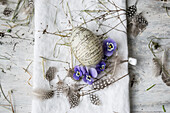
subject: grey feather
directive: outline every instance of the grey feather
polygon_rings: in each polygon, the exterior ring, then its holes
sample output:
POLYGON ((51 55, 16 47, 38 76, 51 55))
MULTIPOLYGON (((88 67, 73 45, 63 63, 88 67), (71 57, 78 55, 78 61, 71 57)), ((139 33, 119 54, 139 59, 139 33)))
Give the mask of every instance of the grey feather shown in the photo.
POLYGON ((145 18, 142 13, 138 13, 140 14, 136 14, 131 20, 129 20, 128 28, 129 26, 128 30, 129 34, 134 37, 138 37, 136 36, 141 33, 145 30, 148 25, 148 22, 145 18))
POLYGON ((68 85, 63 81, 65 81, 65 77, 62 81, 59 76, 57 76, 59 81, 55 84, 58 85, 56 87, 56 91, 57 97, 59 97, 63 94, 68 94, 69 89, 68 85))
POLYGON ((168 86, 170 86, 170 75, 166 69, 167 55, 167 50, 164 50, 164 52, 162 58, 162 73, 161 74, 163 82, 168 86))
POLYGON ((40 89, 37 89, 33 90, 33 95, 39 99, 42 100, 46 99, 50 99, 50 98, 54 97, 54 90, 50 90, 40 89))
POLYGON ((161 74, 163 82, 168 86, 170 86, 170 76, 169 76, 163 72, 161 74))
POLYGON ((4 15, 8 17, 12 14, 13 10, 10 8, 6 7, 3 12, 4 15))
POLYGON ((45 76, 45 77, 49 82, 53 80, 55 78, 55 74, 57 71, 58 70, 54 67, 49 67, 49 68, 46 73, 45 76))
POLYGON ((152 75, 157 77, 161 74, 162 70, 162 67, 160 62, 159 59, 155 58, 152 59, 153 63, 152 70, 152 75))
POLYGON ((67 76, 71 78, 71 79, 75 81, 75 79, 73 77, 74 71, 74 67, 72 70, 71 68, 66 71, 68 71, 67 76))
POLYGON ((7 4, 8 0, 0 0, 0 3, 3 5, 7 4))
POLYGON ((167 50, 165 49, 163 53, 162 60, 162 66, 166 67, 164 66, 166 66, 167 58, 167 50))

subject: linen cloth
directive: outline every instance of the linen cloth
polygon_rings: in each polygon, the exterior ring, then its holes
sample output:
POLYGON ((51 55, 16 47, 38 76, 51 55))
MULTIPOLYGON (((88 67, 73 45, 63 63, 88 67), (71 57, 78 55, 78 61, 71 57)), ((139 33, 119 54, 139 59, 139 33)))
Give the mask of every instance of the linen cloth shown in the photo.
MULTIPOLYGON (((60 37, 56 35, 50 35, 42 32, 45 30, 52 33, 59 30, 60 31, 72 28, 72 23, 74 27, 77 26, 84 22, 84 20, 88 20, 97 14, 95 13, 90 16, 88 14, 81 11, 86 9, 95 10, 109 10, 107 9, 103 9, 103 5, 96 5, 98 2, 98 0, 67 0, 69 1, 63 0, 35 0, 35 36, 34 59, 34 63, 33 84, 33 88, 39 88, 48 89, 50 88, 48 82, 44 79, 43 74, 43 68, 42 63, 44 63, 45 72, 49 66, 57 67, 58 71, 56 75, 59 75, 62 80, 67 74, 64 68, 68 68, 68 65, 65 63, 49 61, 45 60, 43 62, 41 57, 49 58, 47 59, 57 59, 68 62, 71 62, 71 58, 70 56, 71 52, 69 47, 61 46, 56 46, 56 51, 54 54, 54 48, 60 37), (59 55, 57 55, 58 49, 60 49, 59 55), (73 15, 71 18, 69 14, 73 15), (79 16, 82 14, 84 16, 79 16), (54 56, 59 56, 56 58, 54 56)), ((93 112, 100 113, 112 113, 116 112, 121 113, 130 113, 129 102, 129 76, 126 77, 113 84, 104 90, 97 93, 100 98, 102 103, 99 107, 91 104, 88 96, 80 100, 80 104, 76 107, 71 109, 67 100, 67 97, 63 96, 59 98, 55 96, 53 98, 46 100, 40 100, 33 97, 32 104, 32 113, 95 113, 93 112)), ((128 58, 127 37, 126 33, 119 31, 122 30, 126 32, 126 20, 123 22, 125 26, 120 23, 116 28, 120 30, 113 30, 106 35, 111 38, 112 38, 117 42, 119 54, 121 58, 126 60, 128 58)), ((83 26, 89 29, 96 34, 99 35, 107 31, 110 28, 102 26, 97 33, 96 30, 100 25, 94 21, 88 23, 83 26)), ((116 70, 116 76, 120 77, 128 73, 128 63, 124 63, 116 70)), ((114 3, 121 8, 126 9, 126 0, 114 0, 114 3)), ((108 25, 117 25, 121 21, 118 19, 114 20, 109 20, 105 22, 108 25)), ((114 10, 115 8, 113 4, 107 3, 106 4, 107 7, 114 10)), ((126 15, 120 16, 121 20, 126 19, 126 15)), ((108 0, 100 0, 104 3, 108 0)), ((54 83, 58 80, 56 76, 56 81, 54 79, 54 83)), ((66 82, 71 82, 71 80, 66 80, 66 82)))

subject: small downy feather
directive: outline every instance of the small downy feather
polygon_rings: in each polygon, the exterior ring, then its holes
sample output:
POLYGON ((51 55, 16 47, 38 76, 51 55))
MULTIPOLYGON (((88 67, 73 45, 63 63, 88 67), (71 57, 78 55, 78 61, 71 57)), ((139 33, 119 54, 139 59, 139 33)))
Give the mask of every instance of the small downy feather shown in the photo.
POLYGON ((0 0, 0 3, 3 5, 7 4, 8 0, 0 0))
POLYGON ((56 91, 57 97, 60 97, 61 95, 66 93, 67 94, 69 90, 69 89, 68 85, 63 81, 65 81, 65 77, 62 81, 59 76, 60 75, 57 76, 59 81, 55 84, 58 85, 56 87, 56 91))
POLYGON ((34 4, 33 0, 27 0, 24 5, 23 9, 20 11, 27 15, 30 14, 32 14, 34 10, 34 4))
POLYGON ((3 12, 4 15, 8 17, 12 14, 13 10, 13 9, 6 7, 3 12))
POLYGON ((160 63, 159 59, 155 58, 153 58, 152 62, 153 60, 153 66, 151 67, 153 67, 152 71, 152 75, 156 77, 159 77, 157 76, 161 75, 162 69, 161 63, 160 63))
POLYGON ((74 70, 75 69, 71 69, 71 68, 66 71, 68 71, 67 76, 69 77, 73 80, 76 80, 73 78, 74 70))
POLYGON ((55 74, 57 71, 58 70, 54 67, 49 67, 49 68, 46 73, 45 76, 45 77, 49 82, 54 79, 55 75, 55 74))
POLYGON ((164 52, 162 58, 162 73, 161 74, 163 82, 168 86, 170 86, 170 75, 166 69, 166 63, 167 59, 166 61, 167 57, 167 50, 164 50, 164 52))
POLYGON ((50 98, 54 97, 54 92, 55 94, 54 90, 50 90, 40 89, 34 89, 33 91, 33 95, 39 99, 42 100, 46 99, 50 99, 50 98))
POLYGON ((138 13, 140 14, 135 15, 131 20, 128 25, 129 28, 128 31, 129 32, 131 36, 136 37, 137 37, 138 34, 143 32, 148 24, 147 19, 146 21, 145 17, 143 17, 142 13, 138 13))

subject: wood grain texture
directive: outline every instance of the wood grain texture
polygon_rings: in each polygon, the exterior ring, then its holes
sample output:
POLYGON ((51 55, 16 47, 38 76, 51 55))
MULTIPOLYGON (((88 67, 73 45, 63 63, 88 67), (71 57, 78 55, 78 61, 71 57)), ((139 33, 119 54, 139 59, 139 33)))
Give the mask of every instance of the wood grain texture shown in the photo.
MULTIPOLYGON (((162 8, 162 6, 164 2, 156 0, 149 1, 147 0, 139 0, 137 5, 138 11, 138 13, 143 12, 144 18, 145 16, 148 21, 148 25, 144 32, 137 37, 138 38, 132 39, 130 36, 128 41, 129 49, 129 56, 134 57, 138 59, 138 63, 136 67, 130 66, 129 65, 129 69, 131 76, 134 75, 136 79, 135 80, 136 82, 130 90, 131 96, 130 95, 131 101, 131 108, 132 112, 137 113, 162 113, 163 111, 162 105, 165 105, 165 108, 168 113, 170 112, 170 95, 169 97, 170 91, 170 87, 166 86, 162 81, 160 76, 158 77, 152 76, 152 60, 153 56, 150 51, 148 47, 148 42, 149 44, 150 39, 147 37, 154 36, 162 38, 170 38, 170 32, 169 34, 170 26, 170 17, 167 16, 166 11, 166 10, 162 8), (156 84, 153 88, 148 91, 145 90, 154 84, 156 84)), ((131 5, 135 3, 135 0, 129 0, 127 5, 131 5)), ((165 45, 169 42, 164 41, 165 45)))
MULTIPOLYGON (((170 37, 170 17, 167 16, 165 9, 161 8, 164 2, 160 0, 139 0, 137 5, 138 9, 138 13, 142 11, 147 20, 148 20, 149 24, 145 31, 141 34, 135 39, 129 37, 128 41, 129 49, 129 56, 134 57, 138 59, 138 63, 136 67, 129 66, 130 76, 135 75, 135 81, 136 81, 133 85, 130 90, 131 106, 131 113, 163 113, 162 105, 164 105, 167 112, 168 113, 170 112, 170 87, 168 87, 162 82, 161 77, 155 77, 151 75, 152 64, 152 60, 153 56, 150 51, 147 45, 148 45, 149 41, 147 37, 149 37, 153 35, 159 37, 170 37), (154 84, 157 84, 153 88, 148 91, 145 90, 154 84)), ((33 52, 34 44, 33 39, 34 39, 32 31, 34 31, 32 26, 28 26, 26 27, 18 27, 12 31, 12 35, 19 30, 19 35, 30 40, 16 39, 11 38, 6 36, 0 39, 0 55, 5 56, 11 60, 4 60, 0 59, 0 80, 5 93, 7 95, 9 90, 13 90, 12 96, 14 107, 16 113, 31 113, 31 101, 32 97, 31 95, 32 87, 28 85, 27 81, 31 77, 22 69, 27 67, 33 58, 33 52)), ((0 106, 0 113, 11 113, 11 110, 0 106)), ((8 28, 2 25, 5 21, 0 20, 0 24, 1 26, 0 31, 5 32, 8 28)), ((4 104, 8 104, 4 99, 2 94, 0 92, 0 105, 4 104)), ((28 70, 33 75, 33 64, 31 64, 28 70)), ((136 0, 129 0, 127 5, 132 5, 136 0)), ((0 11, 1 13, 6 6, 4 5, 0 5, 0 11)), ((15 8, 16 3, 15 6, 10 6, 15 8)), ((170 4, 168 4, 170 8, 170 4)))

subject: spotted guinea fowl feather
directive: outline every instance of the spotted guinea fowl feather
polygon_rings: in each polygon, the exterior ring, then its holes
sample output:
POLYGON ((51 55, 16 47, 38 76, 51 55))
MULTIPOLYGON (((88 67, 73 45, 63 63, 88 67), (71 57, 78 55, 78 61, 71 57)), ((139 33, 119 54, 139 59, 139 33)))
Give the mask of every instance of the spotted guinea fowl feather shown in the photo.
POLYGON ((94 94, 90 94, 89 97, 90 95, 90 102, 95 105, 99 106, 101 103, 101 102, 98 95, 94 94))
POLYGON ((135 37, 139 34, 143 32, 145 29, 147 25, 148 27, 148 22, 144 16, 143 16, 142 12, 134 16, 131 20, 130 22, 129 20, 129 25, 128 23, 129 29, 128 30, 129 34, 133 37, 135 37))
POLYGON ((49 99, 53 97, 54 95, 54 90, 50 90, 40 89, 34 89, 33 91, 33 95, 39 99, 44 100, 45 99, 49 99))
POLYGON ((80 101, 80 95, 79 91, 77 91, 73 88, 69 88, 68 96, 68 100, 70 105, 70 109, 75 107, 79 105, 80 101))
POLYGON ((133 18, 136 14, 137 12, 137 6, 138 0, 136 0, 135 4, 133 5, 128 7, 126 11, 127 18, 129 19, 133 18))

